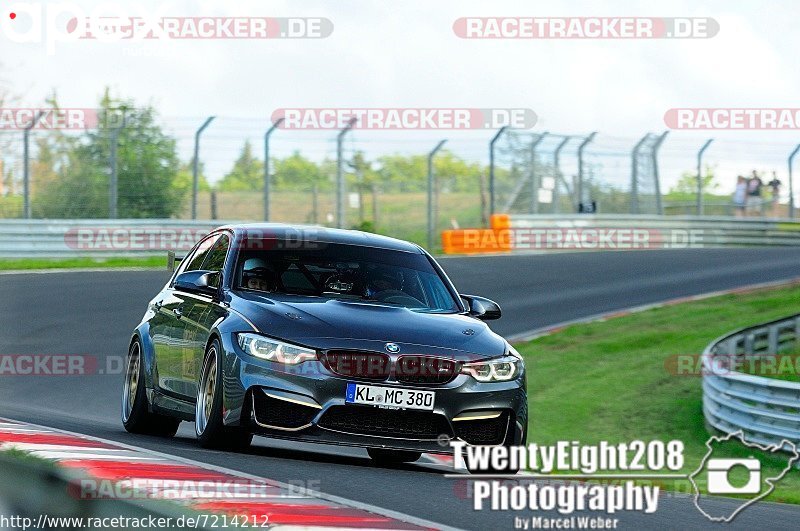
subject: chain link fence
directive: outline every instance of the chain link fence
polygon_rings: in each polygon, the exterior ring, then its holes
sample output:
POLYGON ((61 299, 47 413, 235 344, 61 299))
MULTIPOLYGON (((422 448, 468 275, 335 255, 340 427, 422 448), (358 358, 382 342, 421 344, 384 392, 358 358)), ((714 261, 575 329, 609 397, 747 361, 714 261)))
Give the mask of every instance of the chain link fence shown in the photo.
MULTIPOLYGON (((279 222, 337 225, 337 175, 342 172, 342 224, 426 244, 428 233, 428 158, 440 140, 448 141, 432 158, 432 226, 436 242, 441 229, 486 226, 494 197, 494 211, 521 214, 575 213, 580 210, 614 214, 696 214, 697 205, 697 152, 704 140, 656 132, 628 137, 536 131, 505 130, 496 141, 492 158, 489 143, 497 131, 378 131, 354 129, 341 136, 341 157, 337 157, 337 131, 276 129, 269 139, 269 220, 279 222)), ((197 130, 206 117, 160 117, 146 109, 129 111, 120 129, 105 127, 76 131, 34 128, 29 132, 27 200, 30 218, 163 218, 190 219, 194 209, 198 219, 255 221, 265 219, 264 163, 266 119, 217 117, 199 137, 196 206, 193 210, 194 153, 197 130)), ((785 217, 789 215, 787 157, 794 147, 791 143, 748 144, 734 139, 718 139, 704 155, 702 198, 704 215, 739 215, 731 202, 737 175, 749 176, 755 169, 765 182, 757 209, 750 208, 741 215, 785 217), (775 202, 771 194, 773 175, 782 182, 775 202)), ((0 130, 0 218, 26 218, 26 172, 24 130, 0 130)))

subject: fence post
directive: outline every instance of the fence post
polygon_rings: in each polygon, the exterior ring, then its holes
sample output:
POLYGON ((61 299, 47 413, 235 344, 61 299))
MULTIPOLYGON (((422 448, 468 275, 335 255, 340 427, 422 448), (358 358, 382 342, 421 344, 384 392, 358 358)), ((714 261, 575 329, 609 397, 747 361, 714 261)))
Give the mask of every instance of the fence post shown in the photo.
POLYGON ((379 215, 378 192, 378 186, 376 182, 371 182, 370 188, 372 199, 372 217, 373 225, 376 229, 379 225, 379 215))
MULTIPOLYGON (((572 138, 571 136, 565 136, 556 148, 554 152, 554 169, 556 185, 554 191, 554 208, 553 213, 560 213, 560 208, 559 204, 560 200, 559 191, 561 182, 563 182, 566 188, 566 182, 563 177, 560 167, 560 155, 561 151, 572 138)), ((567 192, 571 192, 570 191, 567 186, 567 192)))
POLYGON ((24 142, 23 151, 23 189, 24 201, 23 210, 25 219, 31 219, 30 183, 29 138, 30 130, 36 125, 43 115, 44 111, 39 111, 34 117, 29 125, 25 126, 23 130, 23 138, 24 142))
POLYGON ((795 318, 794 331, 795 341, 795 345, 796 345, 800 344, 800 316, 799 316, 795 318))
POLYGON ((696 211, 698 216, 703 216, 703 195, 702 182, 703 178, 702 173, 702 156, 705 151, 714 140, 709 138, 699 151, 697 155, 697 200, 696 211))
POLYGON ((489 216, 495 213, 495 144, 508 127, 509 126, 502 126, 497 132, 491 140, 489 146, 489 204, 489 216))
POLYGON ((576 211, 578 211, 583 200, 584 165, 583 160, 583 153, 585 148, 594 138, 597 134, 597 132, 593 132, 587 136, 579 146, 578 151, 578 180, 576 194, 578 203, 576 211))
POLYGON ((264 166, 263 199, 264 221, 270 221, 270 194, 271 190, 270 167, 270 151, 269 146, 270 138, 275 129, 279 127, 285 118, 281 117, 273 123, 273 125, 266 131, 264 138, 264 166))
POLYGON ((428 155, 427 162, 427 246, 429 251, 433 250, 434 236, 436 228, 436 220, 437 214, 434 208, 434 180, 433 159, 436 154, 448 140, 441 140, 428 155))
POLYGON ((536 173, 536 164, 537 160, 536 155, 536 147, 548 136, 549 132, 545 131, 535 140, 532 142, 530 150, 531 164, 530 176, 531 182, 531 213, 533 214, 538 213, 538 208, 539 204, 538 197, 538 187, 539 189, 538 177, 536 173))
POLYGON ((632 150, 631 155, 631 197, 630 210, 632 214, 639 214, 638 193, 638 157, 639 151, 642 146, 650 137, 650 133, 648 133, 638 141, 632 150))
POLYGON ((319 194, 318 189, 318 184, 314 183, 312 186, 312 223, 317 225, 318 221, 318 198, 319 194))
POLYGON ((337 171, 336 175, 337 179, 336 200, 336 224, 337 228, 344 228, 345 215, 344 197, 345 191, 342 160, 343 154, 343 140, 345 135, 356 123, 356 118, 351 118, 343 129, 337 134, 337 171))
POLYGON ((664 215, 660 184, 660 174, 658 160, 658 152, 662 144, 670 131, 664 131, 657 139, 652 147, 651 156, 652 161, 655 191, 656 209, 658 215, 664 215))
POLYGON ((778 353, 779 339, 780 324, 773 324, 769 326, 768 333, 768 350, 767 354, 774 355, 778 353))
POLYGON ((754 354, 755 336, 752 331, 749 331, 744 334, 744 355, 748 356, 754 354))
POLYGON ((122 123, 116 127, 112 129, 110 141, 110 171, 111 169, 109 184, 109 215, 110 219, 116 219, 118 216, 118 165, 117 156, 119 135, 126 124, 126 118, 123 113, 122 123))
POLYGON ((789 201, 788 205, 789 213, 789 218, 794 218, 794 201, 793 178, 793 160, 796 155, 800 149, 800 143, 790 155, 788 160, 789 178, 789 201))
POLYGON ((195 133, 193 169, 193 182, 192 205, 192 220, 197 219, 197 208, 199 185, 199 140, 202 133, 210 124, 215 118, 215 116, 209 116, 200 128, 195 133))

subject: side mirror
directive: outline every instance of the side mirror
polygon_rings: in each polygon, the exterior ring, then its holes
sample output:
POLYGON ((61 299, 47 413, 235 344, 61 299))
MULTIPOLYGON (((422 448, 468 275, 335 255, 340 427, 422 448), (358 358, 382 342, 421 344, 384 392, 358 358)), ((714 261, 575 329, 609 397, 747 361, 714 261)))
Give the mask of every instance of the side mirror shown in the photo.
POLYGON ((219 287, 220 273, 204 270, 184 272, 177 276, 174 283, 175 288, 186 292, 200 294, 217 298, 219 291, 219 287))
POLYGON ((484 321, 499 319, 501 316, 501 310, 499 306, 496 302, 485 298, 472 295, 462 295, 461 298, 465 303, 471 316, 484 321))

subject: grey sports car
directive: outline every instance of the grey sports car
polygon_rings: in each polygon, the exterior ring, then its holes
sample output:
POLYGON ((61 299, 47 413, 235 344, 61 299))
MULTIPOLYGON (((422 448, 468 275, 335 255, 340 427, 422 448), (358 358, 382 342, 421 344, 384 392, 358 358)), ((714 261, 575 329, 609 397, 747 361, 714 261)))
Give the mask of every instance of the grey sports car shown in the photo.
POLYGON ((131 339, 122 402, 122 420, 127 431, 173 436, 181 421, 194 422, 202 446, 234 449, 249 446, 253 435, 365 447, 375 461, 408 462, 418 459, 422 452, 451 453, 448 441, 456 438, 475 445, 525 444, 527 415, 525 367, 520 356, 506 340, 491 331, 483 321, 501 317, 498 305, 487 299, 459 294, 438 263, 417 244, 360 232, 268 224, 224 226, 207 235, 188 253, 163 289, 153 298, 131 339))

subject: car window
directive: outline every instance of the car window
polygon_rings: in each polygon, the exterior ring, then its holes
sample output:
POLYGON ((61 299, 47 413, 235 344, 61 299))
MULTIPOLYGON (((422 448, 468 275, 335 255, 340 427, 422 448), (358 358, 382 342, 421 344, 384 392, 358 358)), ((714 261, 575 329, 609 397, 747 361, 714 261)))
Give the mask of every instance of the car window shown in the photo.
POLYGON ((194 271, 201 270, 204 261, 212 248, 219 237, 219 235, 215 235, 208 238, 201 243, 197 248, 189 263, 183 271, 194 271))
MULTIPOLYGON (((217 272, 221 272, 223 269, 229 245, 229 238, 226 234, 222 234, 217 240, 206 255, 206 257, 200 269, 217 272)), ((217 276, 215 280, 215 287, 219 287, 220 276, 217 276)))
POLYGON ((364 301, 403 306, 416 311, 437 312, 458 312, 460 308, 438 273, 423 254, 343 244, 327 243, 323 246, 310 249, 273 249, 266 246, 240 252, 234 284, 237 288, 289 295, 310 296, 364 301))
POLYGON ((315 286, 298 267, 296 264, 290 264, 284 272, 282 273, 280 278, 283 285, 287 291, 297 293, 315 293, 315 286))
POLYGON ((229 237, 223 233, 217 240, 207 254, 201 268, 202 269, 210 271, 221 272, 223 268, 229 245, 229 237))

